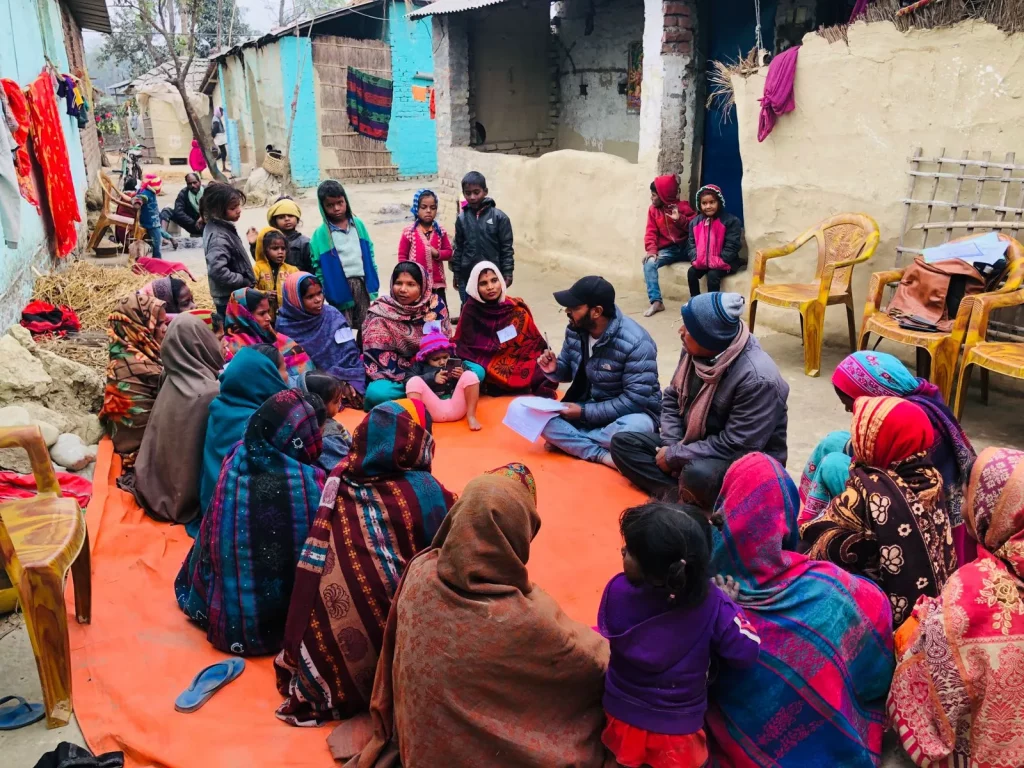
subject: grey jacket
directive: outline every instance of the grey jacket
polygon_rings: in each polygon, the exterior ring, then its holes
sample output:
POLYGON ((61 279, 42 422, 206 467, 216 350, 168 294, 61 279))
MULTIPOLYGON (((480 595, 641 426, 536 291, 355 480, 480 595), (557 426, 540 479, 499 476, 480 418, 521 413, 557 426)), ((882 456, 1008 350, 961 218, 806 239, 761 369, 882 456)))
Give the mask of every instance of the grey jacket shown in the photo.
POLYGON ((248 251, 232 223, 214 219, 207 222, 203 235, 203 240, 210 292, 215 303, 226 304, 232 292, 240 288, 252 287, 256 281, 255 275, 248 251))
POLYGON ((749 453, 764 452, 785 465, 787 460, 788 385, 771 357, 763 350, 755 337, 751 335, 744 350, 726 371, 714 395, 708 420, 709 429, 704 439, 684 445, 682 441, 687 425, 680 411, 679 394, 672 385, 665 389, 662 402, 661 431, 663 445, 668 446, 666 459, 673 470, 679 470, 686 463, 701 459, 718 459, 731 462, 749 453), (712 434, 712 422, 722 427, 712 434))
MULTIPOLYGON (((649 333, 617 307, 617 314, 600 338, 596 342, 586 368, 591 398, 580 403, 583 412, 579 424, 588 429, 600 428, 627 414, 646 413, 657 423, 661 398, 657 366, 657 347, 649 333)), ((569 382, 574 379, 582 360, 582 345, 584 341, 579 333, 570 327, 566 331, 565 339, 557 363, 557 370, 547 377, 556 382, 569 382)))

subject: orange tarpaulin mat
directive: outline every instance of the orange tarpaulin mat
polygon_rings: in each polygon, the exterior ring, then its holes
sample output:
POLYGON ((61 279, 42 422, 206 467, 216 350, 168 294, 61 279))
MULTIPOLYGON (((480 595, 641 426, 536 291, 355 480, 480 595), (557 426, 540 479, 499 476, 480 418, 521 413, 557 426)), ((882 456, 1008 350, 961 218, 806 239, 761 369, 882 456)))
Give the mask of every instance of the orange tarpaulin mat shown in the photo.
MULTIPOLYGON (((91 625, 78 625, 69 609, 75 715, 93 752, 124 750, 127 766, 163 768, 329 767, 332 763, 325 741, 332 728, 297 728, 278 721, 273 714, 283 698, 276 692, 272 657, 248 659, 245 672, 192 715, 175 712, 172 702, 202 667, 226 658, 207 643, 204 631, 189 622, 174 602, 173 581, 192 543, 183 527, 155 522, 144 515, 131 496, 115 487, 120 465, 109 440, 102 441, 96 469, 94 495, 87 514, 93 566, 93 612, 91 625)), ((622 509, 644 498, 613 470, 545 452, 540 443, 532 445, 500 424, 509 400, 484 398, 479 405, 484 431, 471 434, 465 422, 434 425, 438 445, 432 471, 450 489, 459 493, 470 479, 483 472, 515 460, 525 462, 536 475, 542 527, 532 550, 529 568, 532 579, 555 597, 571 617, 593 625, 602 588, 621 567, 617 519, 622 509)), ((351 429, 362 419, 360 413, 345 412, 340 419, 351 429)))

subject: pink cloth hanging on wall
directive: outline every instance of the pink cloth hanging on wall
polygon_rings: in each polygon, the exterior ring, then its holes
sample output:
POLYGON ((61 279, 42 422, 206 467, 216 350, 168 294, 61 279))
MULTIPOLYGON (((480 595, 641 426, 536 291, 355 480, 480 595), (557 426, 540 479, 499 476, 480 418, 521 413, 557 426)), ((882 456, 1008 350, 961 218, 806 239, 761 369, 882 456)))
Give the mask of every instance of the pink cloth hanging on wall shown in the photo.
POLYGON ((758 141, 762 142, 771 132, 779 116, 795 109, 794 85, 798 53, 801 46, 795 46, 775 56, 770 63, 763 96, 760 100, 761 108, 758 130, 758 141))

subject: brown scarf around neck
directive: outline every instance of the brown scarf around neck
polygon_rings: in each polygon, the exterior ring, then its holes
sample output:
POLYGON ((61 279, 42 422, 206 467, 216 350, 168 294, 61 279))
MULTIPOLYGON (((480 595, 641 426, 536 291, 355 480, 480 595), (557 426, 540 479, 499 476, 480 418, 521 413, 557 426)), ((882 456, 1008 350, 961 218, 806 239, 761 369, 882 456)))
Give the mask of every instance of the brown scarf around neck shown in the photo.
POLYGON ((704 438, 707 419, 715 393, 724 374, 743 351, 751 334, 745 323, 741 323, 739 332, 727 348, 714 358, 706 362, 684 353, 672 381, 673 386, 679 394, 680 413, 687 421, 686 431, 682 442, 688 444, 704 438), (689 389, 692 369, 703 382, 703 385, 691 403, 689 389))

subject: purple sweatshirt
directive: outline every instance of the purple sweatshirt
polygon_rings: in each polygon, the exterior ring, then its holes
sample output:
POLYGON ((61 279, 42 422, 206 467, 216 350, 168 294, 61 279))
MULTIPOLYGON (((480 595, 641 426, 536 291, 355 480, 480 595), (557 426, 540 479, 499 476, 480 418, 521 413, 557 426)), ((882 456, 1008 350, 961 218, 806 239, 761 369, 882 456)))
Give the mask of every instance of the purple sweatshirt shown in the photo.
POLYGON ((611 580, 605 589, 598 615, 598 630, 610 641, 611 657, 607 671, 603 705, 606 713, 634 727, 658 734, 682 735, 695 733, 702 728, 707 704, 707 679, 712 652, 735 668, 751 667, 757 661, 760 639, 737 605, 717 587, 712 585, 705 600, 699 606, 684 608, 669 605, 665 591, 648 585, 632 586, 621 572, 611 580))

